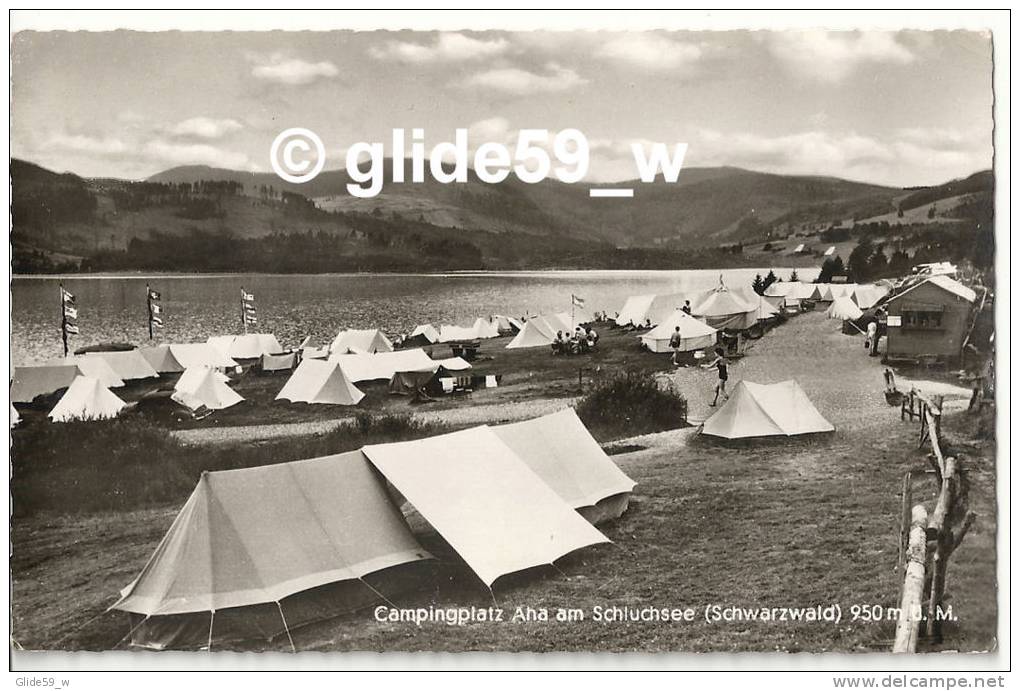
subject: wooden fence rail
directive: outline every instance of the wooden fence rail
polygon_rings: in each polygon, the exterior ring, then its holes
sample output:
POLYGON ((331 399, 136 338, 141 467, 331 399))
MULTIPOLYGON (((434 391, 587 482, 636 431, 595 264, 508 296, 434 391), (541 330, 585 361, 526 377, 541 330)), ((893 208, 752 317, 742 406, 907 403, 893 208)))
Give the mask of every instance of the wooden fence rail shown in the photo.
POLYGON ((940 440, 943 399, 932 400, 913 389, 901 404, 901 418, 919 419, 919 448, 927 442, 931 448, 929 457, 939 489, 933 508, 930 515, 923 504, 912 505, 913 471, 904 476, 899 561, 904 571, 899 620, 892 652, 916 652, 921 630, 927 639, 937 641, 941 640, 941 624, 947 614, 944 604, 949 559, 975 521, 976 513, 967 510, 967 499, 961 459, 955 456, 946 457, 940 440))

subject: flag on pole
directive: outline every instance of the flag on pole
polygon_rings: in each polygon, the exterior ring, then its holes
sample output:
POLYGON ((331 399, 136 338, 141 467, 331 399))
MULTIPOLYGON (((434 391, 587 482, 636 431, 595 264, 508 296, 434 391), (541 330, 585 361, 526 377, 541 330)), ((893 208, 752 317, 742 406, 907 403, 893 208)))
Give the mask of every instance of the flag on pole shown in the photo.
POLYGON ((66 323, 65 322, 64 329, 67 334, 73 335, 77 335, 80 333, 79 328, 76 324, 66 323))
POLYGON ((65 305, 75 305, 75 296, 61 286, 60 287, 61 299, 65 305))
POLYGON ((582 309, 585 305, 585 300, 578 296, 572 294, 571 297, 572 302, 572 306, 581 307, 582 309))
POLYGON ((64 314, 65 318, 70 319, 77 319, 78 315, 77 309, 65 303, 64 308, 64 314))
POLYGON ((150 289, 149 292, 149 299, 153 301, 157 301, 161 299, 161 296, 159 292, 150 289))
POLYGON ((162 308, 159 302, 161 298, 160 292, 152 289, 146 284, 146 295, 148 322, 147 322, 150 340, 154 339, 154 328, 163 328, 163 322, 160 316, 162 313, 162 308))
POLYGON ((246 292, 242 286, 241 291, 241 305, 242 323, 246 334, 248 325, 254 325, 258 323, 257 314, 257 310, 255 302, 255 296, 251 293, 246 292))

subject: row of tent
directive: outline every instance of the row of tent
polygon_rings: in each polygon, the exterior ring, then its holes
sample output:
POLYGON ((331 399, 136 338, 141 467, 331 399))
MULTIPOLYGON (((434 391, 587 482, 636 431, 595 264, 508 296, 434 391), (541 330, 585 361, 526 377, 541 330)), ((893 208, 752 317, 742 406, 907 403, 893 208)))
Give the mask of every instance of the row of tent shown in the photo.
POLYGON ((750 328, 759 322, 775 316, 779 310, 749 288, 732 288, 721 286, 717 288, 665 294, 651 294, 632 296, 627 300, 616 318, 616 325, 638 327, 657 326, 674 317, 675 312, 687 306, 694 317, 716 330, 742 330, 750 328))
POLYGON ((791 282, 780 281, 772 284, 764 292, 765 297, 773 300, 773 305, 781 297, 788 306, 798 305, 800 301, 807 300, 826 302, 832 302, 842 297, 849 298, 859 309, 867 309, 873 306, 883 299, 890 291, 886 286, 879 284, 854 284, 850 283, 840 284, 836 283, 824 284, 803 283, 795 281, 791 282))
POLYGON ((432 558, 413 535, 400 508, 401 497, 429 523, 489 590, 501 576, 552 563, 575 550, 610 541, 595 525, 623 514, 635 485, 604 452, 570 408, 544 417, 496 427, 483 426, 419 440, 375 445, 344 454, 245 469, 203 473, 192 494, 136 579, 123 589, 112 609, 132 613, 130 643, 151 648, 206 646, 230 638, 271 638, 302 624, 370 604, 400 587, 421 587, 421 563, 432 558))
POLYGON ((578 327, 594 322, 594 318, 590 313, 576 309, 573 314, 568 312, 542 314, 527 318, 514 338, 507 344, 506 349, 513 349, 552 345, 559 332, 568 337, 573 334, 578 327))

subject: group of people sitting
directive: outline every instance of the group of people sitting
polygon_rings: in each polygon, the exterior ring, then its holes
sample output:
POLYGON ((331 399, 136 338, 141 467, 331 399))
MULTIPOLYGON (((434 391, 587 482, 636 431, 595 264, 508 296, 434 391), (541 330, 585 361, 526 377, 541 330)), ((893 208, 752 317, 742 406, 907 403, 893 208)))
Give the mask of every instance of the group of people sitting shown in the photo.
POLYGON ((558 331, 551 347, 554 354, 581 354, 590 352, 597 344, 599 337, 594 328, 586 328, 582 326, 577 326, 572 334, 562 330, 558 331))

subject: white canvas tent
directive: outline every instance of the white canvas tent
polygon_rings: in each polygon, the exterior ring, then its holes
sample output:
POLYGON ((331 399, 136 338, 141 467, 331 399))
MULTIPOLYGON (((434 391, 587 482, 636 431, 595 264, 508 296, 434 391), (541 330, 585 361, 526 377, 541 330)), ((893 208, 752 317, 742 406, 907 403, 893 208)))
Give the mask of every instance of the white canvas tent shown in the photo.
POLYGON ((767 320, 779 314, 779 308, 775 307, 764 296, 757 296, 757 302, 751 304, 756 304, 755 316, 758 322, 767 320))
POLYGON ((126 404, 97 379, 93 377, 77 376, 49 414, 49 418, 55 422, 65 422, 73 420, 96 420, 116 417, 126 404))
POLYGON ((496 327, 498 332, 503 333, 518 333, 523 327, 523 322, 513 317, 502 315, 493 315, 490 322, 496 327))
POLYGON ((522 328, 505 348, 512 349, 545 346, 551 345, 556 335, 556 330, 552 328, 544 318, 537 316, 527 320, 522 328))
POLYGON ((120 378, 125 381, 148 378, 158 378, 159 374, 148 362, 137 349, 123 351, 93 352, 85 354, 86 358, 102 358, 116 374, 120 378))
POLYGON ((44 364, 57 366, 66 365, 76 365, 83 376, 95 378, 107 388, 115 388, 124 386, 125 382, 104 359, 84 356, 69 356, 50 361, 44 364))
POLYGON ((245 400, 234 391, 222 380, 222 376, 211 368, 201 367, 191 367, 185 371, 175 385, 174 392, 171 396, 173 400, 193 410, 203 407, 213 410, 223 409, 234 405, 245 400))
POLYGON ((342 405, 355 405, 364 397, 364 393, 357 389, 345 376, 340 365, 335 362, 318 360, 303 360, 277 396, 275 400, 288 400, 292 402, 316 403, 342 405))
POLYGON ((615 321, 618 326, 644 326, 645 322, 645 316, 656 297, 655 293, 640 295, 631 296, 626 300, 615 321))
POLYGON ((51 394, 61 389, 69 387, 76 377, 82 375, 76 363, 63 365, 41 365, 19 366, 15 367, 10 390, 10 402, 15 403, 32 403, 35 398, 51 394))
POLYGON ((139 348, 140 353, 159 374, 170 373, 178 373, 183 372, 186 368, 173 354, 170 345, 164 344, 139 348))
POLYGON ((582 517, 552 489, 488 427, 479 427, 415 441, 366 446, 363 451, 375 466, 459 554, 489 588, 500 576, 536 566, 551 564, 569 552, 609 540, 582 517))
POLYGON ((677 327, 680 327, 681 341, 680 350, 685 352, 712 347, 716 342, 716 329, 693 317, 680 310, 677 310, 656 327, 640 337, 641 343, 653 353, 667 353, 672 352, 670 342, 677 327))
POLYGON ((353 353, 362 354, 384 353, 393 351, 392 342, 378 329, 369 329, 359 330, 352 329, 339 331, 329 348, 331 354, 353 353))
POLYGON ((475 331, 480 339, 495 338, 499 336, 499 332, 498 325, 492 324, 489 320, 479 317, 474 323, 473 327, 475 331))
POLYGON ((702 317, 707 324, 717 329, 744 330, 757 323, 756 306, 749 304, 742 299, 725 288, 721 288, 714 291, 704 300, 693 308, 693 314, 698 317, 702 317))
POLYGON ((439 364, 419 348, 389 352, 370 354, 350 354, 334 353, 329 357, 329 361, 339 363, 349 381, 355 383, 380 379, 390 380, 395 372, 424 371, 435 371, 439 364))
POLYGON ((424 324, 415 327, 410 334, 408 338, 410 339, 419 337, 430 344, 437 343, 440 339, 440 333, 432 324, 424 324))
POLYGON ((867 309, 875 305, 889 293, 888 289, 883 286, 872 284, 866 285, 857 285, 854 289, 850 297, 853 302, 861 309, 867 309))
POLYGON ((283 349, 274 334, 252 333, 251 334, 215 336, 207 339, 207 343, 212 346, 231 359, 240 359, 247 360, 260 358, 264 355, 282 353, 283 349))
POLYGON ((525 421, 493 427, 493 432, 551 488, 568 504, 594 523, 619 517, 627 507, 630 495, 636 483, 621 471, 590 434, 571 407, 558 412, 525 421))
POLYGON ((819 412, 794 379, 775 384, 765 385, 744 381, 738 382, 730 397, 703 425, 703 434, 731 439, 770 436, 788 436, 833 431, 834 427, 819 412))
POLYGON ((237 367, 238 363, 221 351, 207 343, 190 343, 186 344, 170 344, 169 348, 172 355, 185 370, 194 367, 206 367, 227 369, 237 367))
POLYGON ((294 370, 297 359, 297 355, 294 351, 289 353, 284 353, 271 355, 267 354, 262 355, 260 361, 260 369, 264 372, 282 372, 294 370))
POLYGON ((203 646, 232 632, 239 638, 267 638, 300 625, 377 601, 379 595, 364 580, 367 575, 432 557, 417 542, 360 450, 334 456, 234 470, 202 473, 197 486, 138 577, 121 592, 121 598, 112 608, 138 615, 131 643, 151 648, 203 646), (325 597, 322 593, 326 584, 337 584, 325 597))
POLYGON ((834 300, 826 312, 827 317, 831 319, 850 320, 855 320, 861 317, 863 314, 862 310, 848 297, 839 297, 834 300))

